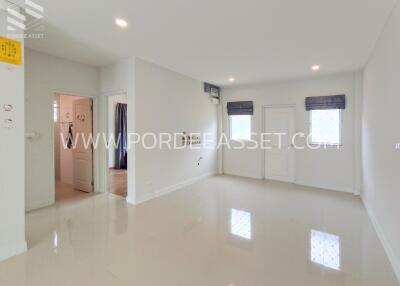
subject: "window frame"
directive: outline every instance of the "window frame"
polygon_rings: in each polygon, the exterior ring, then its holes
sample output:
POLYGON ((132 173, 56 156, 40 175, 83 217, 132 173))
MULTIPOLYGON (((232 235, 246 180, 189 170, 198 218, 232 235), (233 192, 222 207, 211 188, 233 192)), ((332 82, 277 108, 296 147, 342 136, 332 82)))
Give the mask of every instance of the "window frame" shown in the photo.
POLYGON ((251 141, 252 137, 252 115, 229 115, 229 139, 233 141, 243 141, 243 142, 247 141, 251 141), (249 116, 250 120, 250 127, 249 138, 240 138, 238 139, 232 138, 232 133, 233 135, 232 128, 232 117, 234 116, 249 116))
MULTIPOLYGON (((322 111, 320 110, 310 110, 309 113, 309 128, 310 140, 309 144, 313 146, 320 146, 320 145, 336 147, 342 147, 343 145, 343 125, 344 127, 343 120, 343 109, 337 109, 339 112, 339 143, 325 142, 316 142, 312 141, 312 134, 313 129, 312 124, 313 120, 312 119, 312 112, 315 111, 322 111)), ((326 109, 329 110, 335 110, 333 109, 326 109)))

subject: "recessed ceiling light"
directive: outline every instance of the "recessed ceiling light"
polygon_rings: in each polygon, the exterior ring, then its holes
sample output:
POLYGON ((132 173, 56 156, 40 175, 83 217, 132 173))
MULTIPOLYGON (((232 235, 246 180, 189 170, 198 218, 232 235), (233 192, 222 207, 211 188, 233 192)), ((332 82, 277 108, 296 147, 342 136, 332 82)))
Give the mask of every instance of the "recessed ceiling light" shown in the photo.
POLYGON ((119 18, 115 19, 115 22, 118 27, 122 28, 126 28, 128 26, 128 22, 123 19, 119 18))
POLYGON ((235 78, 229 78, 230 83, 231 82, 234 82, 235 80, 235 78))
POLYGON ((320 69, 320 65, 312 65, 311 68, 312 71, 318 71, 320 69))

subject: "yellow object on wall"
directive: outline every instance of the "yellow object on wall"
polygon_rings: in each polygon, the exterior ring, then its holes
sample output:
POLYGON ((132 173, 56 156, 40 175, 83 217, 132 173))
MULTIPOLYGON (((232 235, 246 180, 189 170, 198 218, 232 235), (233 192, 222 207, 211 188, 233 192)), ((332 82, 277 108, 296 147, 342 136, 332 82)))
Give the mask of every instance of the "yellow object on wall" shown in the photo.
POLYGON ((22 63, 22 55, 21 42, 4 37, 0 37, 0 62, 4 62, 17 65, 21 65, 22 63))

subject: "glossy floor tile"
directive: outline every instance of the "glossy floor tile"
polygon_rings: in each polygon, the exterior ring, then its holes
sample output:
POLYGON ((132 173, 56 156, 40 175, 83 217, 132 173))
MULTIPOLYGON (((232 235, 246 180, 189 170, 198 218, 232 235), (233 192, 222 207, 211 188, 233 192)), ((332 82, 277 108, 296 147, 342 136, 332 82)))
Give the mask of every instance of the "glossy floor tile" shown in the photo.
POLYGON ((27 253, 0 263, 0 285, 13 286, 88 286, 92 285, 101 286, 139 285, 144 286, 267 286, 323 286, 328 285, 365 286, 398 286, 395 276, 359 198, 352 195, 307 188, 281 183, 222 176, 211 178, 181 190, 137 206, 128 206, 123 198, 109 194, 96 195, 78 200, 61 202, 51 207, 32 212, 27 215, 27 237, 30 248, 27 253))

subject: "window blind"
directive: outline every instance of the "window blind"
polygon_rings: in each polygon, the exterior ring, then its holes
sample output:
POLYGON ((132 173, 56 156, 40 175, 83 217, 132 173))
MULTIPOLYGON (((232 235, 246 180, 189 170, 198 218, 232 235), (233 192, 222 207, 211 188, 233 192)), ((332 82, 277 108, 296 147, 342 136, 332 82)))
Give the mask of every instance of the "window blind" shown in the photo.
POLYGON ((345 109, 346 105, 346 96, 344 95, 336 95, 332 96, 325 96, 311 97, 307 97, 305 101, 306 110, 308 111, 313 110, 317 110, 338 109, 345 109))
POLYGON ((253 102, 251 101, 241 101, 237 102, 228 102, 227 107, 228 111, 228 115, 253 115, 253 102))

